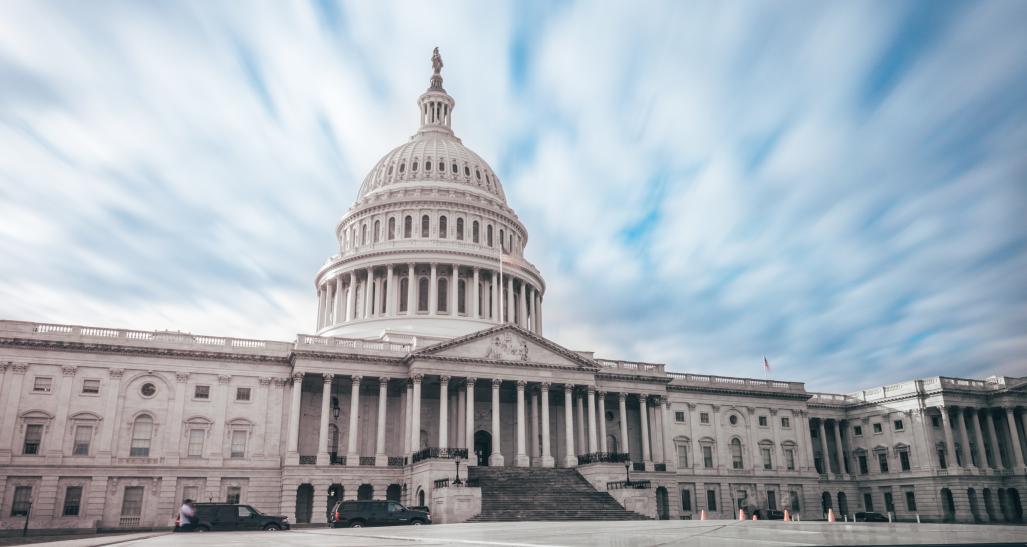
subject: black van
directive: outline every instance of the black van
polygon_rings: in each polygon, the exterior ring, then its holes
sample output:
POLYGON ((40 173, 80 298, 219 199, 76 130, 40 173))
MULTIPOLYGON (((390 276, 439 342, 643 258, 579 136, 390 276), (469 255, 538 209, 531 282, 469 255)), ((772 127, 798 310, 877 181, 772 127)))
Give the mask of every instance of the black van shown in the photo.
MULTIPOLYGON (((272 531, 288 530, 290 526, 285 516, 275 516, 263 514, 248 505, 221 503, 196 503, 196 524, 192 530, 197 532, 218 531, 248 531, 257 530, 272 531)), ((182 531, 176 526, 175 531, 182 531)))
POLYGON ((406 508, 396 501, 341 501, 336 503, 331 512, 331 527, 345 527, 384 526, 401 525, 425 525, 431 523, 431 518, 428 512, 406 508))

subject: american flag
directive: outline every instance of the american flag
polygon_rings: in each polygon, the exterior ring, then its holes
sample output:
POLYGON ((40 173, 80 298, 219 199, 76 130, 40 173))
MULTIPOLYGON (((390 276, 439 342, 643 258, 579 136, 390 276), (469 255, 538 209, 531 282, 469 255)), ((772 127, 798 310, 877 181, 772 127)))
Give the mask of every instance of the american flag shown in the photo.
POLYGON ((765 355, 764 358, 764 363, 763 365, 765 373, 769 373, 771 369, 771 368, 767 359, 765 355))

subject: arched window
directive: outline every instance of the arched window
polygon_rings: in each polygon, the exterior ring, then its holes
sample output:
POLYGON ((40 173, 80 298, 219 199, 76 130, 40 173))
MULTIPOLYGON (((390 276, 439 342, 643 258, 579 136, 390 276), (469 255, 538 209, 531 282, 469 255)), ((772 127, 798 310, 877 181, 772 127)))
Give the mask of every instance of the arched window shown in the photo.
POLYGON ((420 277, 418 284, 418 311, 428 311, 429 281, 427 277, 420 277))
POLYGON ((373 243, 378 243, 380 238, 380 220, 375 220, 374 224, 373 239, 373 243))
POLYGON ((412 238, 412 216, 406 216, 404 220, 404 238, 412 238))
POLYGON ((421 238, 428 238, 429 236, 430 224, 430 220, 428 215, 423 215, 421 221, 421 238))
POLYGON ((448 311, 448 279, 439 277, 437 280, 437 292, 438 296, 437 307, 437 312, 444 312, 448 311))
POLYGON ((148 457, 150 448, 153 431, 153 419, 150 415, 144 414, 136 418, 133 424, 130 451, 130 457, 148 457))
POLYGON ((412 164, 412 172, 416 172, 418 169, 418 161, 415 160, 412 164))
POLYGON ((508 235, 508 252, 513 252, 514 250, 513 241, 513 237, 512 233, 508 235))
POLYGON ((470 175, 470 171, 469 167, 465 165, 464 170, 464 172, 465 176, 469 177, 470 175))
POLYGON ((409 278, 404 277, 400 279, 399 310, 401 312, 407 312, 407 295, 409 288, 409 278))
POLYGON ((462 218, 458 218, 456 222, 456 240, 464 240, 463 234, 464 230, 464 222, 462 218))
POLYGON ((361 241, 361 245, 366 245, 367 243, 367 225, 363 223, 361 230, 362 230, 361 241))
POLYGON ((466 306, 466 281, 462 279, 458 281, 458 296, 457 313, 467 313, 466 306))
POLYGON ((430 159, 427 159, 425 163, 425 170, 427 171, 431 171, 432 167, 432 163, 430 159))
POLYGON ((395 237, 395 218, 389 218, 388 225, 388 239, 392 241, 395 237))
POLYGON ((503 251, 506 251, 506 248, 504 247, 505 241, 505 233, 504 229, 500 228, 499 233, 499 243, 503 251))
POLYGON ((457 174, 458 172, 458 167, 456 163, 452 163, 451 168, 453 174, 457 174))
POLYGON ((439 220, 439 238, 447 238, 447 217, 443 215, 439 220))
POLYGON ((732 465, 733 469, 743 469, 744 465, 741 443, 738 438, 733 438, 730 443, 730 448, 732 459, 732 465))
POLYGON ((489 247, 493 247, 493 227, 492 225, 488 225, 486 231, 486 242, 489 247))
POLYGON ((401 163, 399 167, 399 173, 404 173, 405 169, 405 163, 401 163))
POLYGON ((479 169, 475 169, 476 177, 480 182, 481 178, 481 173, 479 169))
POLYGON ((472 243, 479 243, 479 225, 478 221, 472 221, 472 243))

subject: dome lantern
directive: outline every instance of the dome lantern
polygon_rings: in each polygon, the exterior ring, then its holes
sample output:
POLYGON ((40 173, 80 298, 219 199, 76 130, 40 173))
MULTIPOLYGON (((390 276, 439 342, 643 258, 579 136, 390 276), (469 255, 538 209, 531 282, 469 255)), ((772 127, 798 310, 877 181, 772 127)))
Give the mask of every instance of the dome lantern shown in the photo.
POLYGON ((429 132, 441 132, 452 136, 451 122, 452 112, 455 105, 454 99, 448 95, 443 87, 441 72, 443 65, 442 59, 437 47, 435 47, 432 58, 433 74, 430 80, 429 88, 418 100, 420 116, 420 127, 418 134, 429 132))

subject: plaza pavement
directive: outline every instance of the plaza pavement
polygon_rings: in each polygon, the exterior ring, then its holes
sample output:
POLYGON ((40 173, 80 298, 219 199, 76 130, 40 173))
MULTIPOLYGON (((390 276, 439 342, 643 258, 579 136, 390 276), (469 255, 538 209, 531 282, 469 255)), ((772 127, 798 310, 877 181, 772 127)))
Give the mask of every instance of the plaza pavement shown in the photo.
MULTIPOLYGON (((371 547, 404 546, 411 547, 447 545, 505 547, 570 547, 589 546, 612 547, 665 547, 683 545, 698 547, 804 545, 883 545, 986 544, 1027 545, 1027 527, 991 525, 862 523, 856 524, 809 522, 795 523, 712 520, 705 521, 561 522, 486 523, 352 529, 308 528, 286 532, 262 532, 183 534, 169 534, 135 540, 111 537, 108 544, 121 547, 294 546, 371 547)), ((73 543, 57 542, 57 547, 73 547, 73 543)))

